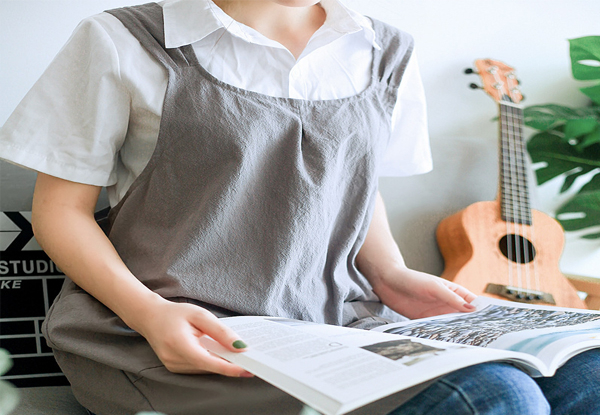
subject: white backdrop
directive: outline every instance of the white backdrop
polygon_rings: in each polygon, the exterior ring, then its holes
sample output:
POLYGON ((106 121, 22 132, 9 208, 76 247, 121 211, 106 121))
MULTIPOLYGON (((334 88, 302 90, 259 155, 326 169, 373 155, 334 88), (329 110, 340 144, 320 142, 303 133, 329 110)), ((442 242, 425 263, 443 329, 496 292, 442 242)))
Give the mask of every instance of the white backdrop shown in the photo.
MULTIPOLYGON (((470 90, 467 85, 478 80, 476 76, 466 76, 461 72, 476 59, 488 57, 504 61, 517 69, 527 105, 554 102, 570 105, 584 105, 585 97, 577 91, 580 83, 571 79, 567 39, 589 35, 600 35, 600 0, 346 0, 347 4, 365 14, 392 24, 410 33, 415 37, 422 74, 428 100, 429 119, 435 166, 443 165, 439 151, 457 139, 473 152, 467 156, 463 153, 458 155, 474 165, 494 163, 498 138, 496 126, 491 120, 496 114, 496 106, 483 92, 470 90)), ((12 110, 39 76, 82 18, 106 9, 144 2, 132 0, 0 0, 0 124, 4 123, 12 110)), ((563 272, 600 277, 600 241, 580 241, 573 235, 568 235, 568 241, 561 265, 563 272)), ((3 162, 0 208, 7 210, 27 210, 32 183, 31 173, 17 170, 3 162)), ((395 237, 406 230, 406 224, 400 214, 402 204, 406 202, 396 189, 412 185, 406 179, 383 179, 382 188, 395 237)), ((533 197, 540 209, 550 211, 556 205, 551 184, 533 197)), ((486 179, 480 190, 470 195, 472 201, 493 199, 497 189, 486 179)), ((411 264, 430 272, 440 272, 440 266, 426 263, 411 264)), ((442 216, 461 206, 449 205, 433 214, 442 216)), ((412 189, 421 192, 422 199, 434 198, 425 189, 412 189)), ((440 180, 442 176, 432 176, 428 180, 440 180)))

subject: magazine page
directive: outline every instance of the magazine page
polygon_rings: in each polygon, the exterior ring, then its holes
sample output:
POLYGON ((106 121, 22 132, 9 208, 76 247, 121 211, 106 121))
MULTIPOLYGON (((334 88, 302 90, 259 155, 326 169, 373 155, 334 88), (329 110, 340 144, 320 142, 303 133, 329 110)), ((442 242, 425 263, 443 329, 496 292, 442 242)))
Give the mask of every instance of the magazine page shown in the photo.
POLYGON ((524 304, 494 299, 480 296, 472 304, 478 308, 473 313, 456 313, 382 326, 373 330, 413 337, 439 340, 459 344, 515 351, 532 355, 543 361, 549 370, 546 376, 552 375, 555 370, 576 354, 600 346, 600 312, 596 311, 524 304))
POLYGON ((201 338, 201 343, 212 352, 237 364, 324 414, 342 414, 392 394, 461 368, 486 361, 511 359, 529 365, 542 364, 537 360, 521 353, 491 350, 376 332, 303 322, 295 320, 263 317, 234 317, 221 319, 224 323, 233 328, 250 347, 245 353, 234 353, 227 350, 208 337, 201 338))

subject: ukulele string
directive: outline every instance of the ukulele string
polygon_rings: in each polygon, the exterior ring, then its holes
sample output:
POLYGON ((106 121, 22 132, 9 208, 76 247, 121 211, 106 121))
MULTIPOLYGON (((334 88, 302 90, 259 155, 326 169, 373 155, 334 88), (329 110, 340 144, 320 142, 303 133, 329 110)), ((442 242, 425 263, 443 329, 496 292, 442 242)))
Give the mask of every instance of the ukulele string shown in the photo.
POLYGON ((505 215, 506 230, 507 240, 506 239, 507 247, 507 259, 508 281, 508 286, 514 286, 513 275, 513 270, 511 262, 511 258, 513 257, 513 252, 512 239, 510 236, 510 224, 513 219, 509 216, 510 212, 507 195, 508 185, 508 181, 510 174, 508 174, 507 169, 511 165, 507 155, 508 147, 508 143, 506 142, 505 125, 505 119, 506 117, 503 110, 502 103, 500 103, 500 114, 501 144, 500 149, 502 157, 501 186, 504 193, 501 198, 505 215))
MULTIPOLYGON (((529 271, 533 266, 533 272, 534 286, 536 291, 541 291, 540 278, 537 265, 537 261, 535 261, 535 253, 533 249, 536 245, 535 230, 532 211, 528 202, 529 198, 529 191, 526 162, 525 144, 523 140, 522 130, 523 122, 523 109, 515 106, 513 110, 516 117, 517 122, 515 123, 521 160, 522 168, 523 194, 524 202, 522 206, 525 216, 528 220, 528 226, 524 227, 525 231, 529 230, 530 234, 529 241, 532 245, 531 250, 526 248, 526 261, 528 284, 529 288, 529 271)), ((513 102, 518 102, 521 97, 518 89, 517 85, 514 85, 509 88, 511 98, 513 102), (519 92, 519 96, 517 96, 517 92, 519 92)), ((514 76, 508 78, 516 84, 516 78, 514 76)), ((527 241, 526 232, 525 237, 527 241)))
MULTIPOLYGON (((540 276, 538 268, 538 262, 535 258, 536 252, 532 250, 533 258, 533 268, 535 283, 535 289, 538 291, 542 291, 540 276)), ((532 209, 528 209, 531 215, 531 223, 530 227, 531 235, 531 241, 534 249, 537 245, 534 222, 533 213, 532 209)))
POLYGON ((516 152, 514 142, 513 131, 510 124, 509 112, 505 111, 505 115, 507 123, 507 134, 509 153, 510 183, 509 192, 510 192, 511 212, 511 220, 513 228, 513 237, 508 238, 515 241, 514 242, 515 265, 513 265, 516 269, 518 288, 520 290, 523 286, 521 267, 518 265, 522 263, 520 240, 518 237, 520 233, 520 229, 518 214, 519 213, 517 198, 515 194, 515 189, 518 185, 516 159, 515 160, 516 152))
MULTIPOLYGON (((508 149, 508 161, 509 175, 504 174, 503 180, 509 184, 509 195, 504 195, 510 197, 510 202, 507 202, 505 207, 509 207, 508 211, 505 210, 506 215, 508 232, 507 233, 507 239, 509 275, 512 271, 511 256, 512 258, 512 242, 513 238, 511 235, 509 221, 512 222, 514 241, 515 266, 517 275, 518 289, 522 289, 522 279, 520 263, 521 263, 521 251, 517 218, 516 216, 518 212, 514 190, 516 186, 515 180, 516 176, 515 156, 516 152, 514 145, 514 138, 511 136, 513 132, 508 118, 509 114, 506 109, 507 105, 503 95, 501 95, 501 101, 505 103, 503 108, 502 102, 500 106, 501 112, 501 126, 502 132, 501 136, 507 138, 507 142, 503 143, 504 147, 508 149), (508 175, 508 180, 505 179, 508 175)), ((491 72, 495 80, 497 89, 501 94, 505 85, 498 73, 497 67, 491 72)))
MULTIPOLYGON (((517 194, 519 210, 519 226, 521 230, 520 236, 523 236, 522 246, 523 260, 522 265, 525 269, 526 285, 527 290, 531 289, 530 255, 529 246, 527 245, 528 237, 528 230, 529 216, 527 212, 528 208, 527 197, 527 188, 525 178, 526 171, 525 169, 524 150, 522 144, 522 138, 519 122, 520 118, 519 114, 520 108, 511 106, 510 112, 511 116, 511 127, 513 134, 513 140, 515 144, 515 162, 518 173, 516 176, 517 184, 517 194)), ((514 99, 512 92, 510 96, 514 99)))
MULTIPOLYGON (((518 151, 519 164, 522 189, 519 193, 519 199, 521 208, 522 224, 524 240, 524 247, 525 263, 527 279, 527 288, 531 288, 531 276, 530 271, 532 266, 535 282, 535 290, 540 291, 541 289, 537 265, 537 261, 533 261, 535 253, 532 246, 535 246, 535 240, 532 211, 529 202, 529 193, 525 147, 522 134, 523 124, 523 109, 519 106, 515 106, 511 108, 514 129, 518 151), (529 240, 527 234, 530 230, 530 235, 529 240)), ((512 103, 519 103, 522 97, 518 88, 518 83, 514 74, 512 72, 507 75, 508 90, 512 103)))

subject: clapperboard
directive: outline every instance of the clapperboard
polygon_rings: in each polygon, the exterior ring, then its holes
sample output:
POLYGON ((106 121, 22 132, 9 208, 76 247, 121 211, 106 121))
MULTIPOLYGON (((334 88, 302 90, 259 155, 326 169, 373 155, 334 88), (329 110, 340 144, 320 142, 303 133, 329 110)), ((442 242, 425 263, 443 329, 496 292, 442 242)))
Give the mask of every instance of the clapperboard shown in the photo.
POLYGON ((0 212, 0 348, 7 349, 13 361, 13 367, 0 378, 9 381, 18 387, 67 385, 68 383, 55 361, 51 351, 41 333, 41 325, 54 298, 58 295, 65 276, 49 258, 34 239, 30 220, 32 212, 0 212))

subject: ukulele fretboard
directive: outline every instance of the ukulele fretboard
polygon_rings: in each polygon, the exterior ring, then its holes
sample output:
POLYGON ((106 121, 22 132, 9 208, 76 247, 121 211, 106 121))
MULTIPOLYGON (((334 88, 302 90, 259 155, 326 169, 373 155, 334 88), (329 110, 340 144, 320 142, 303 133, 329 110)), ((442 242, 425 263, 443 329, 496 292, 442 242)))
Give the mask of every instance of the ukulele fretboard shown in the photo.
POLYGON ((527 178, 527 167, 523 137, 523 111, 521 107, 507 102, 500 102, 500 109, 500 176, 500 190, 502 219, 507 222, 530 225, 532 221, 527 178))

